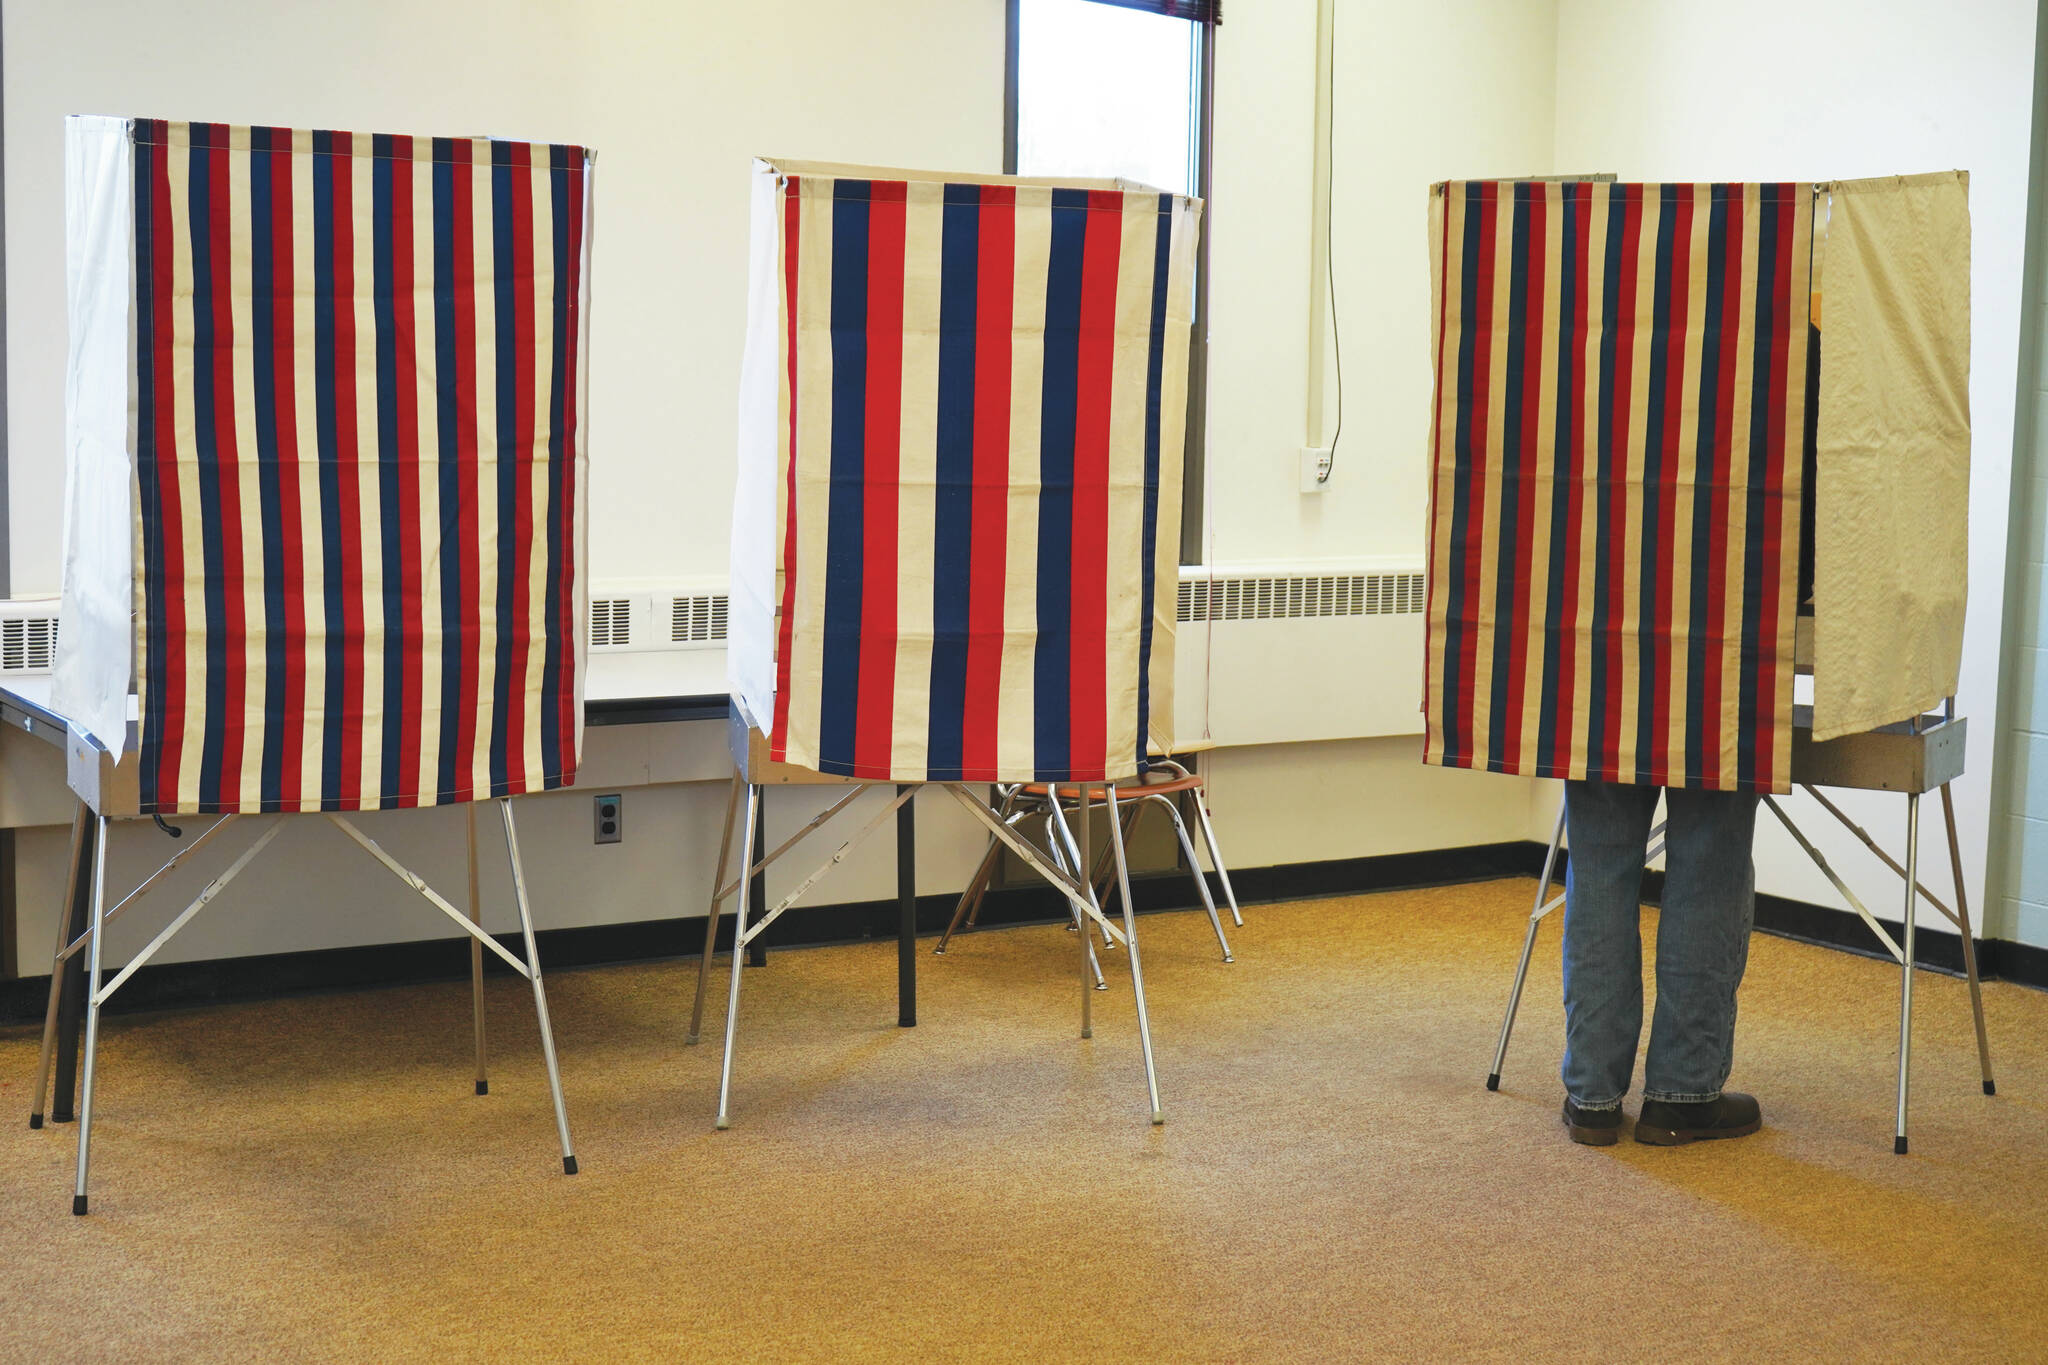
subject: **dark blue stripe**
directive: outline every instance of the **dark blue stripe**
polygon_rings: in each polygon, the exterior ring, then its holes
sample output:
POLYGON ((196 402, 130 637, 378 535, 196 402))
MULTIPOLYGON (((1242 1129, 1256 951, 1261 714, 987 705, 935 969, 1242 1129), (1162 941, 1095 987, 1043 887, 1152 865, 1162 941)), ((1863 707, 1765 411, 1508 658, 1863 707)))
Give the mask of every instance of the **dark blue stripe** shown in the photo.
POLYGON ((1658 631, 1657 613, 1663 575, 1662 564, 1668 530, 1661 522, 1661 490, 1667 478, 1667 457, 1674 459, 1676 452, 1667 450, 1665 432, 1667 374, 1671 363, 1672 295, 1677 184, 1660 185, 1660 209, 1653 267, 1653 316, 1649 361, 1649 379, 1643 437, 1644 471, 1641 487, 1641 535, 1638 572, 1641 587, 1636 634, 1638 677, 1635 766, 1640 776, 1654 772, 1656 742, 1663 738, 1653 720, 1657 686, 1655 660, 1658 631))
POLYGON ((495 672, 488 699, 491 715, 489 770, 492 796, 506 795, 510 786, 507 752, 510 698, 518 684, 511 676, 512 633, 516 556, 511 552, 518 485, 522 472, 516 426, 518 390, 514 244, 510 144, 494 141, 491 145, 492 224, 495 340, 497 546, 496 620, 500 623, 495 650, 495 672))
POLYGON ((834 189, 831 288, 832 430, 821 701, 819 724, 819 768, 825 772, 850 776, 855 755, 864 544, 864 431, 866 394, 870 187, 868 181, 838 180, 834 189))
POLYGON ((457 775, 457 717, 461 714, 465 665, 468 655, 462 612, 464 558, 461 550, 459 508, 461 494, 458 433, 459 427, 454 293, 453 152, 451 139, 433 140, 432 203, 435 340, 435 390, 438 491, 438 545, 428 549, 439 562, 443 669, 441 682, 437 795, 446 797, 467 784, 467 774, 457 775))
POLYGON ((1161 425, 1161 409, 1167 298, 1170 274, 1174 197, 1166 193, 1159 196, 1147 364, 1142 583, 1138 678, 1137 762, 1140 773, 1149 769, 1149 675, 1155 606, 1161 425))
POLYGON ((1493 653, 1491 664, 1488 749, 1488 768, 1501 771, 1513 763, 1507 751, 1507 704, 1514 645, 1521 626, 1512 613, 1521 558, 1519 518, 1522 496, 1524 392, 1530 329, 1526 297, 1531 244, 1529 196, 1538 187, 1526 181, 1511 185, 1512 203, 1506 370, 1494 383, 1505 383, 1497 542, 1493 653))
POLYGON ((566 552, 561 523, 574 471, 567 446, 567 399, 571 353, 569 345, 569 298, 580 264, 570 255, 569 176, 579 174, 581 168, 571 163, 566 146, 549 148, 549 183, 553 230, 551 243, 553 280, 548 441, 549 463, 545 517, 545 589, 541 735, 545 787, 560 786, 570 758, 564 749, 559 704, 565 643, 560 626, 562 604, 561 570, 566 552))
MULTIPOLYGON (((216 365, 231 364, 230 339, 218 336, 213 319, 216 286, 210 260, 211 202, 209 137, 195 124, 188 154, 188 205, 192 274, 193 354, 193 408, 195 472, 199 493, 204 574, 205 666, 202 754, 198 776, 198 801, 203 810, 217 810, 221 797, 226 698, 227 643, 225 613, 225 570, 221 528, 219 427, 223 421, 232 422, 234 414, 217 412, 214 391, 216 365)), ((224 292, 230 285, 224 280, 217 283, 224 292)))
POLYGON ((262 810, 280 810, 285 709, 286 639, 282 506, 276 409, 275 248, 272 218, 274 183, 271 164, 271 129, 259 127, 251 129, 250 174, 252 371, 257 466, 264 574, 265 668, 264 711, 269 722, 262 727, 259 798, 262 810))
POLYGON ((339 809, 343 724, 347 701, 344 675, 346 642, 344 619, 336 388, 335 384, 337 283, 335 278, 334 201, 333 183, 336 169, 330 132, 314 131, 312 172, 315 288, 315 389, 318 472, 322 527, 325 628, 325 672, 320 796, 323 809, 339 809))
POLYGON ((1071 642, 1072 536, 1079 331, 1089 199, 1086 190, 1053 190, 1044 331, 1037 559, 1037 633, 1034 680, 1034 765, 1039 780, 1059 780, 1071 777, 1070 674, 1071 642))
POLYGON ((403 625, 406 597, 419 587, 404 580, 400 497, 396 335, 394 298, 393 147, 390 135, 373 137, 372 192, 373 265, 378 427, 379 503, 383 561, 382 604, 384 627, 383 676, 382 779, 374 800, 365 792, 365 806, 387 806, 415 785, 406 778, 404 674, 404 659, 419 643, 408 638, 403 625))
POLYGON ((1563 651, 1577 644, 1560 629, 1565 612, 1564 583, 1568 571, 1567 546, 1570 529, 1570 501, 1577 482, 1577 452, 1572 443, 1573 400, 1579 389, 1579 340, 1575 333, 1581 242, 1586 229, 1583 207, 1573 186, 1566 186, 1560 197, 1558 234, 1561 239, 1556 345, 1557 365, 1549 387, 1557 399, 1552 449, 1555 457, 1550 475, 1552 494, 1542 679, 1539 711, 1538 764, 1541 775, 1560 775, 1568 764, 1570 754, 1559 752, 1557 718, 1570 699, 1559 697, 1563 651))
POLYGON ((1461 284, 1453 462, 1451 527, 1447 552, 1445 641, 1439 710, 1443 734, 1443 760, 1455 767, 1469 759, 1469 740, 1462 727, 1463 712, 1470 699, 1461 691, 1467 608, 1463 546, 1469 529, 1473 457, 1472 446, 1472 417, 1479 398, 1474 391, 1476 347, 1480 342, 1478 316, 1482 224, 1485 208, 1479 183, 1466 184, 1463 199, 1463 240, 1459 259, 1461 284))
POLYGON ((1775 651, 1776 641, 1759 640, 1764 584, 1763 541, 1769 437, 1769 406, 1773 333, 1780 325, 1774 295, 1779 205, 1774 184, 1760 187, 1751 406, 1744 557, 1742 653, 1738 715, 1738 783, 1752 789, 1757 781, 1758 671, 1763 651, 1775 651))
POLYGON ((931 780, 957 780, 961 773, 970 610, 980 212, 980 186, 949 183, 945 188, 941 249, 940 314, 937 395, 937 435, 934 537, 933 634, 927 768, 931 780))
POLYGON ((1723 487, 1729 470, 1717 463, 1719 362, 1724 326, 1723 303, 1726 275, 1728 185, 1711 186, 1699 385, 1699 420, 1692 534, 1694 572, 1691 579, 1687 637, 1686 684, 1686 772, 1696 780, 1706 769, 1705 684, 1708 640, 1721 634, 1722 622, 1709 616, 1710 577, 1721 568, 1710 554, 1713 511, 1725 498, 1723 487))
POLYGON ((1609 688, 1607 642, 1616 625, 1610 618, 1608 602, 1614 534, 1611 507, 1612 486, 1617 476, 1614 423, 1617 346, 1622 321, 1619 317, 1619 296, 1627 210, 1626 187, 1616 186, 1610 195, 1605 233, 1601 316, 1599 320, 1599 400, 1597 416, 1597 476, 1591 493, 1596 498, 1594 584, 1587 716, 1589 729, 1583 746, 1588 758, 1588 778, 1598 779, 1612 769, 1619 775, 1620 754, 1607 748, 1606 717, 1609 688))
POLYGON ((154 125, 139 122, 134 145, 134 225, 136 280, 137 464, 142 516, 146 649, 145 698, 141 730, 140 800, 145 811, 167 805, 172 794, 159 791, 159 777, 165 733, 167 666, 166 584, 162 537, 165 514, 157 468, 155 393, 155 279, 152 183, 157 160, 165 151, 144 132, 154 125))

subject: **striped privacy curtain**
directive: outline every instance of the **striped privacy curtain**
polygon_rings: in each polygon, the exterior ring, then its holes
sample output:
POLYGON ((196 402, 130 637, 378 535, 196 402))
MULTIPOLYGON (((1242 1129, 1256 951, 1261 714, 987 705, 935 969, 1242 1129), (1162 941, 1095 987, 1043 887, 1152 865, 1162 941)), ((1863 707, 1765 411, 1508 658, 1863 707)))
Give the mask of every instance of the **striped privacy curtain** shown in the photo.
POLYGON ((585 269, 589 160, 582 147, 138 120, 133 123, 134 428, 137 511, 135 646, 141 723, 141 808, 145 813, 349 810, 468 801, 572 783, 579 739, 585 269))
POLYGON ((1432 190, 1430 229, 1435 330, 1425 756, 1429 763, 1529 775, 1728 790, 1788 791, 1810 278, 1811 193, 1808 185, 1452 182, 1432 190))
POLYGON ((774 234, 775 398, 776 524, 763 528, 776 544, 773 697, 765 712, 773 757, 830 774, 895 781, 1116 779, 1142 771, 1149 737, 1170 736, 1173 619, 1197 204, 1181 197, 1106 183, 1080 187, 782 165, 765 231, 774 234))

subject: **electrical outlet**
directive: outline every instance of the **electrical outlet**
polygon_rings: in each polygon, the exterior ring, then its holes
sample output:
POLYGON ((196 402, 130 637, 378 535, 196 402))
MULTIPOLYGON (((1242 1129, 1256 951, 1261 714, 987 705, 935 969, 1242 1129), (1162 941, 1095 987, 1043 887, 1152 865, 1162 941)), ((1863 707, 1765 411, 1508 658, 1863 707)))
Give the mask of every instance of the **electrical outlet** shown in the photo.
POLYGON ((1331 469, 1332 448, 1327 447, 1303 447, 1300 451, 1300 491, 1304 493, 1319 493, 1326 488, 1331 469))
POLYGON ((620 793, 594 796, 594 844, 620 843, 622 839, 623 823, 623 799, 620 793))

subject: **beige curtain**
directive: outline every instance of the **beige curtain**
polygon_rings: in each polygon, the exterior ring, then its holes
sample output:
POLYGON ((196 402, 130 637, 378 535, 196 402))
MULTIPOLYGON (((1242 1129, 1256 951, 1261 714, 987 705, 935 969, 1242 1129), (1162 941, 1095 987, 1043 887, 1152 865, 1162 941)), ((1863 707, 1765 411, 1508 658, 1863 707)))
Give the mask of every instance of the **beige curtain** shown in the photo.
POLYGON ((1967 172, 1956 171, 1827 185, 1828 221, 1820 274, 1822 329, 1815 500, 1814 739, 1821 740, 1904 720, 1936 705, 1957 688, 1967 586, 1969 455, 1970 234, 1967 172))

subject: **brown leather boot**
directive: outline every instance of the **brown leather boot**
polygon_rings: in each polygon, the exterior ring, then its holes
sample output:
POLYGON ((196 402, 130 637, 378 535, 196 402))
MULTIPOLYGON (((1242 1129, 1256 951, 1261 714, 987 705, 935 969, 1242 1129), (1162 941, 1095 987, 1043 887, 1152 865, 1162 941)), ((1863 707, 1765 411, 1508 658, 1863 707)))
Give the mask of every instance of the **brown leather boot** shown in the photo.
POLYGON ((1572 1140, 1580 1144, 1600 1146, 1614 1145, 1618 1140, 1623 1112, 1619 1106, 1604 1110, 1581 1109, 1567 1097, 1563 1104, 1562 1119, 1572 1140))
POLYGON ((1715 1100, 1691 1103, 1644 1100, 1635 1128, 1636 1141, 1651 1145, 1676 1146, 1696 1141, 1739 1137, 1755 1133, 1761 1128, 1760 1106, 1754 1097, 1737 1092, 1725 1092, 1715 1100))

